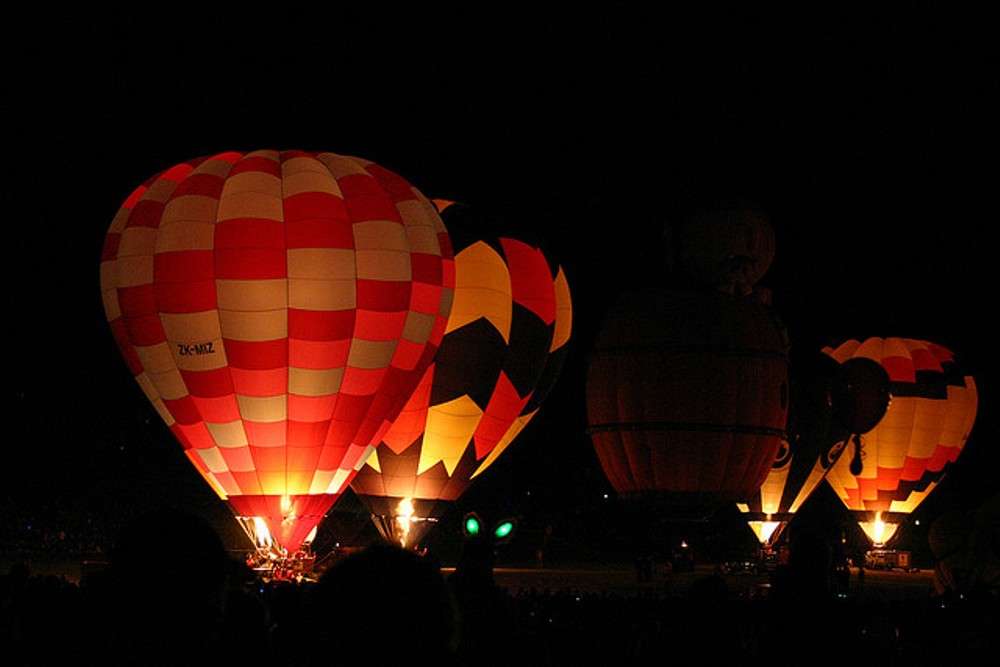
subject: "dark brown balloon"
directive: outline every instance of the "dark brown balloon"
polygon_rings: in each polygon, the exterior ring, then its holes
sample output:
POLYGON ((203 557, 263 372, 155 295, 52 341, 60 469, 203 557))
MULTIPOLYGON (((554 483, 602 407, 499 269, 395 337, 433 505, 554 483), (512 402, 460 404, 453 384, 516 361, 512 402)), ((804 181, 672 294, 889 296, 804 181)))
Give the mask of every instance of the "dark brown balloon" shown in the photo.
POLYGON ((722 504, 747 498, 761 487, 785 436, 788 401, 788 371, 787 344, 782 328, 769 308, 724 294, 663 290, 649 290, 625 295, 607 317, 591 357, 587 383, 588 420, 593 443, 605 474, 619 494, 665 506, 679 518, 704 517, 722 504))

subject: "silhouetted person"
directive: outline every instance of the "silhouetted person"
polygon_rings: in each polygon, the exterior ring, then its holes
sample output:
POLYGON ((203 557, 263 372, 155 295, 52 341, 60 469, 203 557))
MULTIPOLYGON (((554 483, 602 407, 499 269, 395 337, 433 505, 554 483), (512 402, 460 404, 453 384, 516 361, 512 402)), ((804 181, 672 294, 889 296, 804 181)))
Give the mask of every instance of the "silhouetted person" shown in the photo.
POLYGON ((143 516, 125 528, 113 553, 103 602, 107 605, 91 619, 96 636, 103 637, 108 643, 95 647, 107 653, 93 657, 113 664, 180 665, 206 663, 217 659, 220 649, 228 558, 219 538, 208 524, 198 517, 176 509, 161 509, 143 516))
POLYGON ((454 663, 455 610, 447 585, 435 563, 395 546, 383 544, 370 547, 339 562, 324 574, 313 591, 309 610, 310 620, 307 640, 309 647, 308 665, 434 665, 448 666, 454 663))

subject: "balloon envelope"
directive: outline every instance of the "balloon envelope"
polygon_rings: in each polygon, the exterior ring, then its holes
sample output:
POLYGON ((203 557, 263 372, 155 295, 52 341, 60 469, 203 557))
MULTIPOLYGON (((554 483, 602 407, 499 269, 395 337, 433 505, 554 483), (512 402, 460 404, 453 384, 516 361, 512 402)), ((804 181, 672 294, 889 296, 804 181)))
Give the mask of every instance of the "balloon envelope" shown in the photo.
MULTIPOLYGON (((456 235, 455 260, 455 298, 445 335, 435 358, 416 391, 352 483, 353 489, 372 511, 377 526, 386 538, 412 545, 462 492, 501 455, 534 416, 559 373, 571 331, 572 309, 568 284, 562 269, 552 264, 539 248, 509 237, 484 239, 467 234, 456 235)), ((443 206, 442 217, 451 230, 461 224, 474 226, 476 214, 464 206, 443 206)))
POLYGON ((660 505, 676 518, 703 518, 723 504, 748 498, 761 487, 784 439, 788 404, 787 346, 782 329, 767 307, 725 294, 651 289, 625 295, 608 315, 591 356, 587 379, 587 412, 591 436, 602 468, 614 488, 635 501, 660 505))
POLYGON ((931 342, 902 338, 870 338, 864 341, 849 340, 835 347, 824 348, 824 352, 841 363, 860 356, 878 362, 889 375, 891 400, 885 415, 871 431, 862 437, 862 472, 856 476, 850 472, 850 457, 842 456, 827 476, 828 482, 874 543, 881 544, 888 541, 904 517, 914 511, 939 483, 966 443, 975 420, 978 401, 976 385, 972 377, 963 374, 950 350, 931 342))
POLYGON ((402 178, 371 162, 334 154, 266 150, 243 154, 231 152, 182 163, 154 177, 134 191, 111 222, 102 256, 101 281, 106 314, 116 341, 140 386, 181 444, 187 457, 239 517, 259 517, 275 541, 290 550, 297 548, 348 484, 412 392, 434 354, 449 314, 453 271, 448 236, 432 204, 402 178))

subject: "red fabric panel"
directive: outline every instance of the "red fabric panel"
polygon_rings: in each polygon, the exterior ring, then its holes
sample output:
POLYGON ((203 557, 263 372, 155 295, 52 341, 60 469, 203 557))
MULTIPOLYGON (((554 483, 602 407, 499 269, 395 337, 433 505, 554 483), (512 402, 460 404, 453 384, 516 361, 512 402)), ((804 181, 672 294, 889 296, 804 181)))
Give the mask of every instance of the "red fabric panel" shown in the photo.
POLYGON ((908 455, 905 460, 903 468, 900 475, 900 479, 907 481, 916 481, 920 479, 927 467, 928 460, 924 458, 916 458, 908 455))
POLYGON ((288 368, 283 366, 274 369, 252 370, 246 370, 230 366, 229 370, 233 379, 234 391, 238 394, 248 396, 273 396, 286 393, 288 384, 288 368))
POLYGON ((188 250, 158 253, 154 255, 154 282, 159 283, 188 283, 214 280, 213 254, 211 250, 188 250))
POLYGON ((203 422, 188 425, 177 423, 172 429, 179 439, 189 447, 200 449, 207 449, 215 446, 215 442, 207 428, 203 422))
MULTIPOLYGON (((287 248, 335 248, 352 249, 354 245, 353 230, 349 221, 317 219, 286 221, 287 248)), ((347 217, 345 208, 343 215, 347 217)), ((289 200, 285 199, 286 205, 289 200)))
POLYGON ((355 310, 329 311, 318 311, 304 310, 289 308, 288 313, 288 330, 289 338, 313 341, 333 341, 351 339, 354 330, 355 318, 355 310))
POLYGON ((201 417, 194 402, 188 395, 178 399, 165 399, 163 402, 167 409, 178 423, 186 425, 197 423, 201 421, 201 417))
POLYGON ((217 279, 252 280, 281 279, 287 276, 286 249, 239 248, 241 249, 216 249, 215 254, 215 267, 217 279))
POLYGON ((391 366, 404 370, 414 370, 417 366, 427 345, 414 343, 401 338, 398 343, 391 362, 391 366))
POLYGON ((232 422, 241 419, 241 416, 235 396, 230 395, 212 398, 191 397, 201 417, 207 422, 219 424, 232 422))
POLYGON ((256 470, 260 472, 279 472, 285 470, 286 458, 286 448, 282 447, 264 447, 250 446, 250 450, 256 470))
POLYGON ((286 443, 286 422, 282 421, 265 423, 244 420, 244 427, 246 431, 248 442, 251 446, 265 448, 275 448, 283 452, 282 448, 286 443))
POLYGON ((876 488, 880 491, 893 491, 897 488, 902 471, 902 469, 887 468, 879 466, 877 470, 877 481, 876 488))
POLYGON ((540 251, 520 241, 504 238, 501 243, 510 272, 513 300, 534 313, 547 324, 552 324, 555 320, 556 305, 552 278, 548 262, 540 251))
POLYGON ((307 447, 300 447, 290 446, 286 448, 287 454, 287 469, 290 471, 309 471, 311 475, 315 471, 322 450, 322 446, 307 447))
POLYGON ((251 370, 263 370, 285 368, 288 364, 288 339, 278 339, 271 341, 256 341, 252 342, 224 339, 224 345, 230 367, 251 370))
POLYGON ((423 253, 411 253, 411 273, 413 282, 436 286, 441 286, 443 277, 442 262, 441 257, 436 256, 423 253))
POLYGON ((166 341, 165 333, 158 315, 149 315, 135 318, 128 317, 123 318, 131 345, 138 347, 144 347, 153 345, 166 341))
POLYGON ((216 253, 221 249, 236 249, 265 248, 285 250, 285 224, 279 221, 257 218, 234 218, 216 224, 214 230, 214 246, 216 253))
POLYGON ((886 356, 880 362, 888 373, 891 381, 896 382, 905 382, 914 383, 916 379, 912 361, 906 357, 886 356))
POLYGON ((117 233, 108 233, 104 241, 102 248, 101 261, 116 260, 120 244, 121 234, 117 233))
POLYGON ((161 174, 159 178, 170 181, 179 182, 185 179, 193 170, 193 166, 189 163, 182 163, 172 167, 161 174))
POLYGON ((313 422, 301 422, 290 419, 288 420, 287 437, 288 446, 320 446, 325 443, 330 421, 327 419, 323 421, 313 422))
POLYGON ((156 314, 157 310, 155 292, 152 284, 121 288, 117 289, 120 310, 125 317, 132 318, 156 314))
POLYGON ((376 164, 371 164, 366 167, 366 171, 374 177, 382 188, 389 196, 394 203, 413 200, 417 199, 410 184, 398 175, 376 164))
MULTIPOLYGON (((329 224, 333 222, 346 223, 348 219, 347 209, 343 199, 333 194, 324 192, 303 192, 286 197, 283 201, 283 209, 286 222, 318 221, 326 221, 327 226, 343 229, 344 225, 329 224)), ((315 247, 352 247, 354 246, 332 246, 316 245, 315 247)))
POLYGON ((179 183, 177 187, 171 195, 171 199, 188 195, 206 196, 218 200, 223 190, 224 180, 221 178, 212 174, 202 173, 204 174, 193 174, 179 183))
POLYGON ((911 350, 910 354, 916 371, 943 371, 938 360, 934 355, 931 350, 919 348, 911 350))
POLYGON ((309 341, 292 338, 288 343, 289 365, 298 368, 317 370, 340 368, 345 367, 349 353, 351 340, 335 341, 309 341))
POLYGON ((402 332, 408 314, 403 306, 404 310, 396 312, 378 312, 358 309, 356 316, 356 323, 354 337, 366 340, 377 341, 389 341, 398 339, 402 332))
POLYGON ((155 289, 156 300, 160 313, 197 313, 215 309, 217 305, 217 293, 214 279, 200 282, 174 283, 163 283, 157 282, 155 289))
POLYGON ((165 204, 161 202, 150 200, 141 200, 132 208, 126 223, 126 227, 139 227, 158 228, 161 220, 165 204))
POLYGON ((255 171, 263 172, 280 178, 281 174, 280 166, 276 161, 263 157, 255 156, 240 159, 229 172, 229 179, 241 173, 255 171))
POLYGON ((333 395, 314 397, 288 394, 288 419, 303 422, 321 422, 325 420, 329 420, 332 415, 337 396, 333 395))
POLYGON ((436 315, 439 312, 442 292, 442 288, 438 285, 429 285, 421 283, 413 283, 411 292, 410 310, 420 313, 436 315))
POLYGON ((356 284, 357 304, 358 310, 364 310, 388 312, 408 310, 410 300, 410 283, 399 281, 383 281, 359 279, 356 284))
POLYGON ((140 185, 129 195, 121 207, 129 210, 133 209, 138 202, 148 189, 148 187, 144 185, 140 185))
POLYGON ((227 368, 214 369, 216 370, 196 371, 180 370, 182 377, 189 392, 193 395, 201 397, 220 397, 235 393, 230 372, 227 368))
POLYGON ((481 460, 492 450, 514 422, 527 402, 530 395, 522 399, 505 373, 501 371, 496 386, 473 437, 475 445, 476 459, 481 460))
POLYGON ((333 470, 338 469, 347 450, 347 445, 339 446, 329 445, 329 436, 327 436, 327 443, 323 448, 317 465, 317 469, 328 470, 333 470))
POLYGON ((385 374, 385 369, 361 369, 348 367, 345 372, 341 387, 341 396, 348 395, 360 397, 366 397, 371 395, 378 391, 385 374))

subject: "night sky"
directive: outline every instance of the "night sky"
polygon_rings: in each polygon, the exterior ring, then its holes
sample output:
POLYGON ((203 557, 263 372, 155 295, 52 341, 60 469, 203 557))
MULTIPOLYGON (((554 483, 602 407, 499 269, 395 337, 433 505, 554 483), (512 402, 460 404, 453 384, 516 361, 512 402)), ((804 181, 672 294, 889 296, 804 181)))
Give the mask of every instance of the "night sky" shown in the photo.
MULTIPOLYGON (((132 380, 114 345, 101 308, 97 270, 103 236, 121 201, 148 176, 186 159, 225 150, 286 149, 326 150, 369 158, 400 174, 428 195, 501 211, 516 229, 543 239, 566 269, 575 302, 575 331, 563 376, 541 413, 505 456, 467 494, 465 508, 521 512, 538 524, 596 511, 609 489, 585 432, 584 378, 588 351, 615 293, 647 280, 659 266, 661 225, 697 204, 740 196, 755 201, 770 215, 777 237, 777 260, 764 280, 790 332, 794 355, 846 337, 900 336, 930 339, 952 348, 980 385, 980 409, 976 429, 954 471, 920 511, 930 517, 951 507, 974 507, 996 492, 995 349, 995 253, 989 229, 995 216, 997 133, 990 98, 998 86, 976 18, 924 7, 907 14, 661 16, 656 14, 432 16, 254 15, 69 16, 12 22, 3 109, 8 151, 3 206, 13 241, 7 244, 4 502, 23 508, 39 502, 104 512, 162 502, 200 508, 219 507, 132 380)), ((819 502, 837 503, 824 487, 819 502)))

